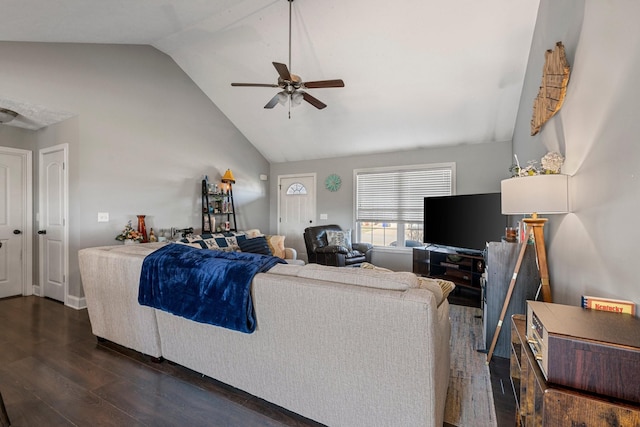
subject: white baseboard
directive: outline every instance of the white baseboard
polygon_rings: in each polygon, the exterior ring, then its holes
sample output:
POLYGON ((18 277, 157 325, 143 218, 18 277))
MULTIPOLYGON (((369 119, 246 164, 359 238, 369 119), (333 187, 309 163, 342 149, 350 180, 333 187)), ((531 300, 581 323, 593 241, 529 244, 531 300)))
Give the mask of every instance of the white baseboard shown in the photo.
MULTIPOLYGON (((65 302, 65 305, 71 308, 78 310, 85 309, 86 307, 86 297, 77 297, 68 295, 65 302)), ((37 285, 33 285, 32 288, 33 295, 38 296, 42 296, 40 292, 40 287, 37 285)))
POLYGON ((76 310, 85 309, 86 307, 86 298, 84 297, 77 297, 69 295, 68 295, 66 299, 65 305, 71 308, 78 309, 76 310))

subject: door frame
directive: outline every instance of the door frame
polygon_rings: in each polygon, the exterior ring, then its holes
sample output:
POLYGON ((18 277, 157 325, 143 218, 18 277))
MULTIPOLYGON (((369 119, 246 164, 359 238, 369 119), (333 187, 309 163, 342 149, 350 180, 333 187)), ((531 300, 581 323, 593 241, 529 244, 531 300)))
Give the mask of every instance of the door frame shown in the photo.
MULTIPOLYGON (((37 220, 38 218, 39 229, 41 229, 40 225, 42 208, 44 204, 43 199, 42 183, 43 177, 43 155, 48 153, 62 150, 63 154, 63 181, 64 194, 62 203, 63 207, 64 228, 63 233, 63 242, 64 248, 63 253, 64 259, 63 263, 64 291, 64 305, 76 308, 75 305, 70 305, 69 288, 69 205, 69 166, 68 159, 69 144, 64 143, 48 147, 39 150, 38 179, 39 190, 38 193, 39 198, 37 220)), ((43 266, 44 256, 44 245, 39 241, 39 290, 38 295, 44 297, 44 288, 45 274, 43 266)))
POLYGON ((0 153, 10 155, 20 156, 23 167, 23 185, 22 192, 25 196, 23 207, 23 216, 24 230, 22 234, 22 289, 22 296, 33 295, 33 201, 33 164, 32 160, 33 156, 32 151, 8 147, 0 146, 0 153))

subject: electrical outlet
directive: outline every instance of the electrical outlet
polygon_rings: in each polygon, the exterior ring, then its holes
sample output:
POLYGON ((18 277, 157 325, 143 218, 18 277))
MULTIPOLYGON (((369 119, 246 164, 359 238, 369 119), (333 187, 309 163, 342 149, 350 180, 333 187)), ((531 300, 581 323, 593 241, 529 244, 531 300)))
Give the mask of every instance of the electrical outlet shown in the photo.
POLYGON ((109 222, 109 213, 107 212, 98 212, 98 216, 97 221, 100 222, 109 222))
POLYGON ((324 213, 321 213, 320 216, 320 220, 327 220, 328 218, 328 214, 324 213))

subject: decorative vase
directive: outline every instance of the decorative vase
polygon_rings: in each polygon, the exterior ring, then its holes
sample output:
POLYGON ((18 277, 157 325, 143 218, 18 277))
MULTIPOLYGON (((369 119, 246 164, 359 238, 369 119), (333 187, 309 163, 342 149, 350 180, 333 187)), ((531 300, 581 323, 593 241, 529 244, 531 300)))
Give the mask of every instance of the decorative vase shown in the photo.
POLYGON ((147 231, 146 233, 145 216, 147 215, 137 215, 138 221, 138 232, 142 235, 143 241, 142 239, 142 243, 144 243, 148 242, 147 231))

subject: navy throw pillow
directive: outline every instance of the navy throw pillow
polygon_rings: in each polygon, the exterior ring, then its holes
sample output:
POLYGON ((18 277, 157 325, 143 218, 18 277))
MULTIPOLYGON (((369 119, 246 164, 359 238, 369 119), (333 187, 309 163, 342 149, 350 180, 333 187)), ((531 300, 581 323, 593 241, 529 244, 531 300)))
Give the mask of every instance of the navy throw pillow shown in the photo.
POLYGON ((254 238, 239 240, 238 243, 242 252, 246 252, 267 255, 272 255, 271 251, 264 236, 259 236, 254 238))

